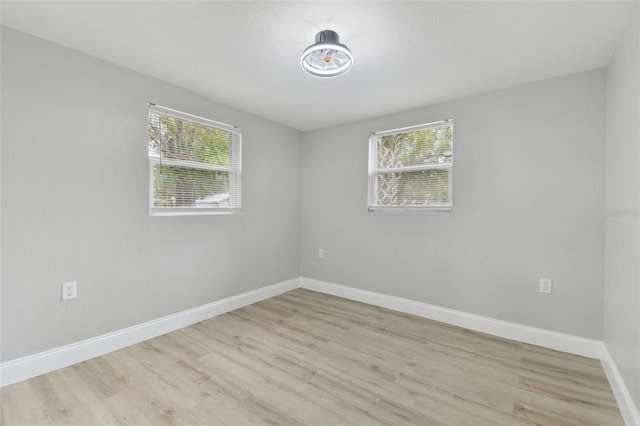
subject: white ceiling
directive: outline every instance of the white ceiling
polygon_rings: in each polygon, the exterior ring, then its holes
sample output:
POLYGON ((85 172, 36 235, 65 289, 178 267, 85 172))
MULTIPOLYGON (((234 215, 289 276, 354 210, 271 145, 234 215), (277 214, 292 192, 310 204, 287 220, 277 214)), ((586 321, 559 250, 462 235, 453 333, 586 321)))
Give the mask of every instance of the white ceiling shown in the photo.
POLYGON ((60 1, 26 2, 1 1, 1 24, 115 63, 203 95, 215 101, 253 113, 300 130, 309 130, 395 112, 520 84, 605 66, 612 55, 636 3, 606 1, 488 2, 399 2, 274 2, 152 1, 64 2, 60 1), (343 77, 319 79, 304 74, 299 64, 300 54, 313 40, 316 33, 324 29, 336 30, 354 55, 354 68, 343 77))

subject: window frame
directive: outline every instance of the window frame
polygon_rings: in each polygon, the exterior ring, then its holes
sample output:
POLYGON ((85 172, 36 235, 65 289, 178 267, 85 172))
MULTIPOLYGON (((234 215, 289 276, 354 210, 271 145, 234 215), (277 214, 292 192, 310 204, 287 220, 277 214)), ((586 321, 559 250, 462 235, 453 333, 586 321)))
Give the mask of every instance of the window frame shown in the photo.
POLYGON ((369 139, 368 189, 367 198, 367 207, 369 212, 398 213, 451 213, 453 210, 453 182, 454 150, 453 137, 451 143, 451 163, 443 164, 430 164, 410 166, 386 168, 378 168, 377 147, 377 141, 382 137, 402 133, 412 132, 440 126, 447 124, 453 126, 454 120, 450 118, 433 122, 371 133, 369 139), (429 170, 441 170, 443 169, 448 170, 448 205, 444 206, 428 206, 420 205, 412 206, 408 205, 402 206, 384 206, 376 205, 377 199, 377 175, 383 173, 424 171, 429 170))
MULTIPOLYGON (((236 163, 237 167, 231 166, 222 166, 186 160, 169 159, 158 155, 152 155, 147 144, 149 187, 148 196, 149 216, 184 216, 217 215, 240 214, 242 206, 241 180, 242 174, 242 130, 238 127, 151 103, 148 108, 147 123, 149 122, 149 114, 154 113, 175 118, 182 121, 196 123, 207 127, 229 132, 236 135, 237 141, 233 144, 230 140, 229 148, 230 164, 236 163), (220 171, 229 173, 229 207, 160 207, 154 206, 154 198, 155 192, 153 167, 157 165, 183 167, 198 170, 220 171), (231 157, 238 160, 231 161, 231 157)), ((149 140, 149 130, 146 136, 149 140)))

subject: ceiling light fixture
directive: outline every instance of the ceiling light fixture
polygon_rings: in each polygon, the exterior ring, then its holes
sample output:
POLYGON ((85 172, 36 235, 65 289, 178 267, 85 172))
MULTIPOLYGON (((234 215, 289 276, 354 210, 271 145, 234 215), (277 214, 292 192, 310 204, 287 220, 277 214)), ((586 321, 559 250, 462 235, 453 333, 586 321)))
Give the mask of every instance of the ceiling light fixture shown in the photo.
POLYGON ((336 32, 329 30, 324 30, 315 35, 315 43, 304 50, 301 59, 302 68, 311 75, 318 77, 332 77, 341 75, 347 72, 352 67, 353 59, 351 52, 345 45, 339 43, 339 36, 336 32))

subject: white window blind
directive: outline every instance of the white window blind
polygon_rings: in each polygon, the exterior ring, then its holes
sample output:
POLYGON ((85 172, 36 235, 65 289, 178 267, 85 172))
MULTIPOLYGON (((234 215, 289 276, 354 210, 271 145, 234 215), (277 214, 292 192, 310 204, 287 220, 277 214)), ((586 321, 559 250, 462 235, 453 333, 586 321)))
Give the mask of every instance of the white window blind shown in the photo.
POLYGON ((453 132, 453 119, 404 128, 372 133, 369 142, 369 172, 368 205, 370 211, 451 211, 452 207, 453 132))
POLYGON ((148 145, 149 161, 150 196, 150 215, 234 213, 241 208, 241 132, 239 128, 152 104, 149 109, 149 141, 148 145))

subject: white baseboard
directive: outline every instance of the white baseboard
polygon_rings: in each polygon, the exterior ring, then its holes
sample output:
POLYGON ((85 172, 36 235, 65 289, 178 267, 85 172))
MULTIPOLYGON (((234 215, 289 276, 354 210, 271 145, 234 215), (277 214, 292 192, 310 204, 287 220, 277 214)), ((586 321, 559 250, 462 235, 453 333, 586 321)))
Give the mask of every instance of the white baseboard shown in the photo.
POLYGON ((58 369, 102 355, 119 349, 190 325, 295 289, 300 286, 300 278, 295 278, 217 301, 110 333, 47 351, 5 362, 0 365, 0 387, 5 386, 58 369))
POLYGON ((626 424, 630 426, 640 426, 640 413, 637 406, 636 406, 623 378, 605 344, 603 344, 603 354, 601 361, 604 370, 626 424))
POLYGON ((308 278, 301 277, 301 287, 393 310, 418 316, 476 331, 569 353, 597 359, 601 359, 603 343, 600 341, 542 329, 468 313, 393 296, 354 288, 308 278))
POLYGON ((626 424, 630 426, 640 426, 640 414, 617 367, 604 342, 537 328, 454 310, 407 299, 307 278, 300 277, 301 287, 308 289, 397 311, 501 337, 600 360, 626 424))
POLYGON ((0 364, 0 387, 8 385, 105 354, 130 345, 155 337, 295 289, 300 287, 438 321, 476 331, 578 355, 600 359, 619 406, 627 425, 640 425, 640 414, 613 359, 602 341, 590 339, 513 323, 388 295, 307 278, 300 277, 247 292, 141 324, 69 345, 6 362, 0 364))

